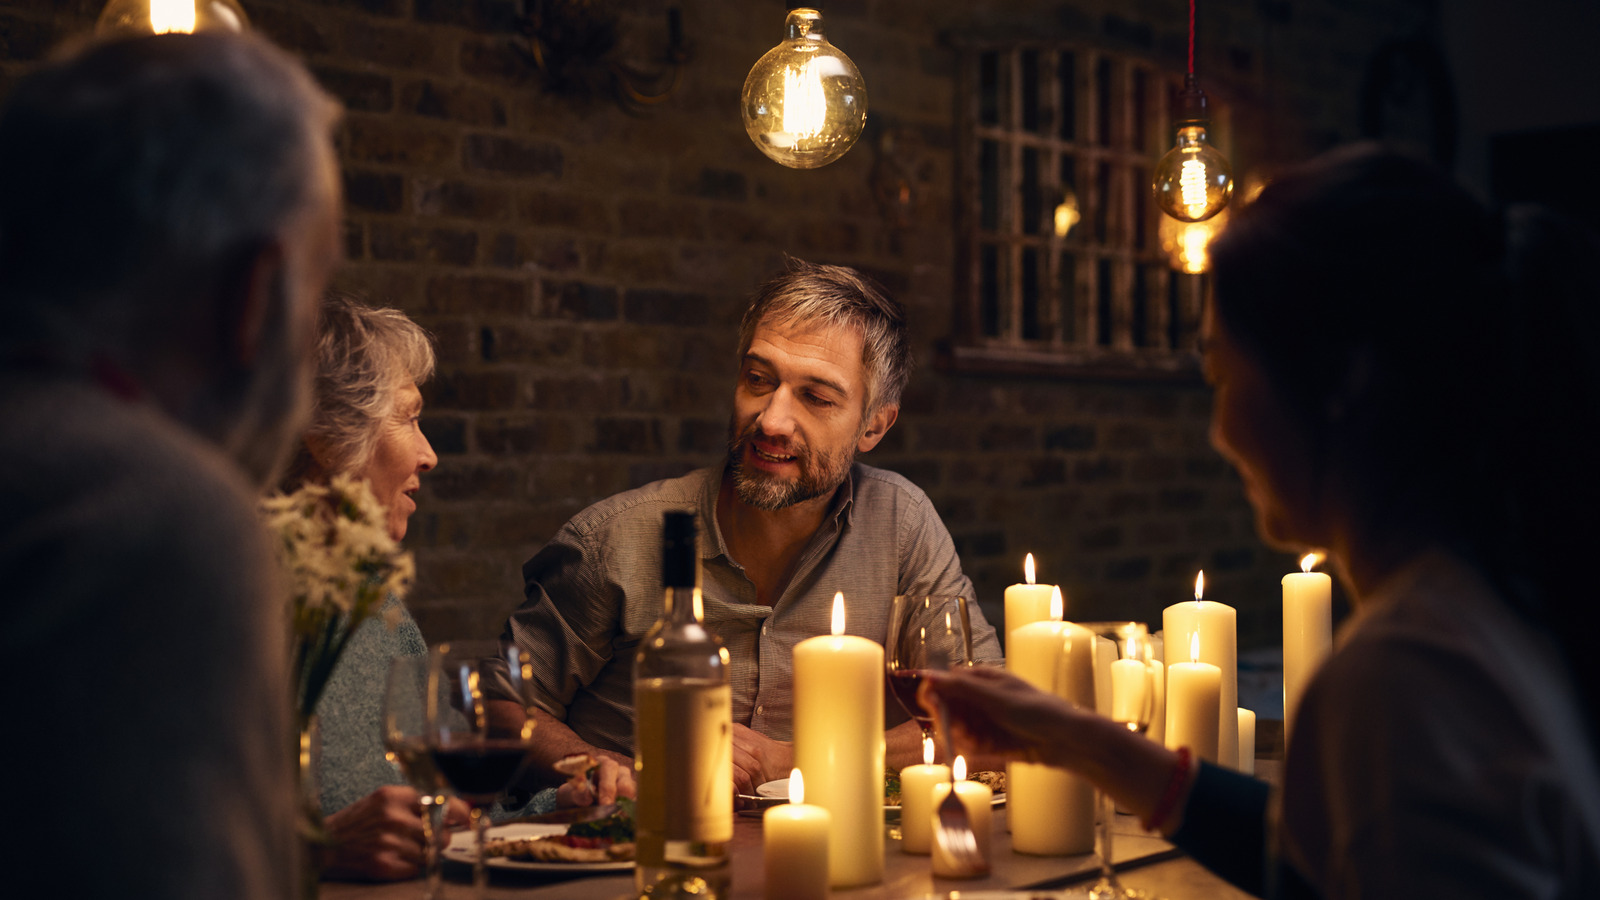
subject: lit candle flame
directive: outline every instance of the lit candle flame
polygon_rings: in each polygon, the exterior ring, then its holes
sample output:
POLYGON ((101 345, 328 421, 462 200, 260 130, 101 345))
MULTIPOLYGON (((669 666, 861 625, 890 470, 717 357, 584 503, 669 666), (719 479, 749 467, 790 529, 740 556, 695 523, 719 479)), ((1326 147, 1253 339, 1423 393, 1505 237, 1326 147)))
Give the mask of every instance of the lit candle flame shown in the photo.
POLYGON ((831 635, 836 636, 844 635, 845 623, 844 600, 842 592, 837 592, 834 599, 831 624, 831 635))
POLYGON ((791 804, 796 805, 803 804, 804 800, 804 783, 801 771, 797 767, 791 770, 789 782, 789 799, 791 804))
POLYGON ((1036 572, 1034 558, 1033 554, 1029 553, 1025 556, 1024 568, 1026 583, 1030 585, 1035 584, 1035 578, 1036 572))
POLYGON ((1194 593, 1194 597, 1197 603, 1202 600, 1204 592, 1204 587, 1205 583, 1203 570, 1200 570, 1195 581, 1194 593))
POLYGON ((924 765, 932 765, 935 754, 933 741, 931 737, 925 737, 923 741, 923 757, 924 765))
POLYGON ((967 774, 967 764, 963 755, 957 755, 952 766, 952 772, 954 780, 958 782, 966 780, 967 774))
POLYGON ((1050 618, 1054 621, 1060 621, 1064 615, 1064 598, 1058 585, 1053 591, 1050 604, 1050 618))
POLYGON ((1192 632, 1190 644, 1190 662, 1199 662, 1199 632, 1192 632))
POLYGON ((150 19, 152 31, 157 34, 176 32, 191 33, 195 30, 197 17, 194 0, 153 0, 150 4, 150 19))
POLYGON ((1301 572, 1308 573, 1324 559, 1323 555, 1319 552, 1310 552, 1300 560, 1301 572))

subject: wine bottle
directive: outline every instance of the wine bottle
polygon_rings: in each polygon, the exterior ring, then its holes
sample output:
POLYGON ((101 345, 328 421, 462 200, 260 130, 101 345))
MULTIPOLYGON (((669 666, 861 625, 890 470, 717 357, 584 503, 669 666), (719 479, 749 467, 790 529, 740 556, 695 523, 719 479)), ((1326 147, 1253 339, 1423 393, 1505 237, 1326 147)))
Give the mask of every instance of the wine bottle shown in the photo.
POLYGON ((699 588, 694 516, 687 512, 667 512, 664 517, 662 551, 664 609, 662 617, 650 628, 635 658, 634 675, 637 863, 634 873, 639 898, 712 898, 728 896, 728 845, 733 835, 732 726, 727 652, 721 640, 705 628, 699 588))

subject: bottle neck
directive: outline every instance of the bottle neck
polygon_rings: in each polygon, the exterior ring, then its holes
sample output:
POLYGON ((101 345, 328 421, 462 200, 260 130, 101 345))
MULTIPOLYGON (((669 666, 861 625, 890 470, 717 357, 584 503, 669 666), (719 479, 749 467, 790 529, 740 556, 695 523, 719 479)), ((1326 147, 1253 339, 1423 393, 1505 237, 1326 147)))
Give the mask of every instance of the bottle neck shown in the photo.
POLYGON ((667 586, 664 591, 665 610, 664 618, 673 624, 682 625, 702 622, 704 617, 703 605, 698 588, 690 586, 667 586))

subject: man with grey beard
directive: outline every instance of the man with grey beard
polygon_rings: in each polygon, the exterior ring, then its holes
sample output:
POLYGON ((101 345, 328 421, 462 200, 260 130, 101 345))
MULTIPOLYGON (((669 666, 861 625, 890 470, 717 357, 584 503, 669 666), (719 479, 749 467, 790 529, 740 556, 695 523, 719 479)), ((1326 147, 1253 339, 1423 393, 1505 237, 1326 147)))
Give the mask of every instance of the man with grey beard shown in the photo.
POLYGON ((0 867, 14 896, 284 899, 298 888, 284 594, 254 502, 291 450, 308 410, 308 352, 318 298, 339 256, 340 197, 330 133, 339 111, 298 63, 258 38, 211 34, 152 36, 85 45, 24 75, 0 107, 0 517, 0 676, 12 695, 0 768, 9 773, 7 801, 19 824, 0 845, 0 867))
MULTIPOLYGON (((849 600, 848 631, 884 643, 891 598, 904 594, 973 596, 947 531, 925 494, 901 476, 857 463, 854 457, 875 447, 895 421, 911 362, 901 306, 854 270, 797 262, 758 291, 742 322, 739 367, 726 463, 616 495, 578 514, 523 568, 527 599, 509 619, 506 631, 530 654, 540 694, 534 762, 544 770, 564 755, 586 752, 603 761, 597 801, 632 793, 632 662, 639 643, 662 609, 660 542, 663 512, 682 509, 696 513, 705 623, 728 647, 733 701, 735 782, 741 792, 788 774, 792 764, 792 649, 800 640, 829 631, 833 595, 842 590, 849 600)), ((895 703, 886 704, 888 760, 892 768, 921 760, 920 732, 895 703)), ((973 653, 979 660, 999 660, 999 642, 973 603, 973 653)), ((514 703, 497 706, 501 727, 515 728, 520 710, 514 703)))

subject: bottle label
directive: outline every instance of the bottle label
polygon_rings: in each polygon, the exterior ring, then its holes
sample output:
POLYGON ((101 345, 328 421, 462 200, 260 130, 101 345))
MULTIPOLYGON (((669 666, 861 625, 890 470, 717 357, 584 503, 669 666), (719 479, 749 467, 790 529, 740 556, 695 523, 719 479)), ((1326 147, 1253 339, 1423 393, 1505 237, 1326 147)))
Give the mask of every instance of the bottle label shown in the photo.
POLYGON ((733 827, 731 689, 727 684, 693 679, 643 679, 635 684, 637 796, 636 822, 643 854, 651 839, 716 843, 732 840, 733 827))

